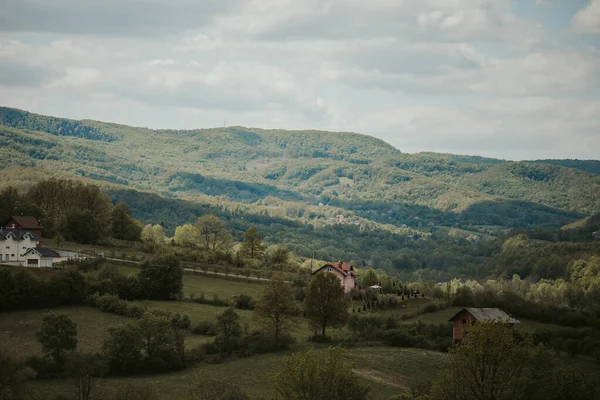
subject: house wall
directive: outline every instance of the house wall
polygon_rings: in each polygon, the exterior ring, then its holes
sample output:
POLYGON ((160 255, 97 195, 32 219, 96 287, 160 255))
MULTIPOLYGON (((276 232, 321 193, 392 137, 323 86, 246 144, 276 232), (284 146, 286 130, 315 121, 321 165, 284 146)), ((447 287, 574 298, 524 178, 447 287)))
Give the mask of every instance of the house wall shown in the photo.
POLYGON ((30 248, 38 247, 38 242, 32 240, 28 237, 22 240, 17 240, 10 236, 7 240, 0 240, 0 249, 1 261, 23 261, 25 252, 30 248))
POLYGON ((473 316, 467 311, 465 310, 456 316, 453 322, 453 340, 460 341, 463 337, 465 328, 469 327, 473 321, 473 316))
POLYGON ((344 277, 343 282, 344 290, 346 294, 355 288, 355 277, 351 275, 344 277))

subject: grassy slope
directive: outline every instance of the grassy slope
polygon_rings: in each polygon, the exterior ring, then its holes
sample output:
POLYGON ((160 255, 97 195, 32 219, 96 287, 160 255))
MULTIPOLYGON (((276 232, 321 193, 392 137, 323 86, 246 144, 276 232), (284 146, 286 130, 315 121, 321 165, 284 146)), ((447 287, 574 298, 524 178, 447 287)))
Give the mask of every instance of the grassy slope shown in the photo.
MULTIPOLYGON (((42 318, 47 310, 32 310, 7 313, 0 313, 0 339, 6 343, 8 349, 17 357, 23 359, 29 356, 40 354, 41 348, 35 336, 41 325, 42 318)), ((77 323, 78 333, 78 349, 83 352, 99 352, 103 342, 107 336, 106 328, 127 322, 128 318, 102 312, 90 307, 82 306, 64 307, 54 311, 59 311, 65 313, 77 323)))
MULTIPOLYGON (((119 384, 132 383, 153 387, 158 393, 160 399, 173 400, 181 398, 195 382, 211 379, 230 380, 234 378, 236 384, 243 386, 256 398, 263 398, 272 394, 269 386, 271 377, 280 367, 283 353, 256 356, 215 365, 205 364, 177 373, 140 377, 100 379, 98 393, 106 394, 112 392, 119 384)), ((442 353, 413 349, 403 349, 377 346, 373 347, 348 349, 347 359, 355 363, 356 371, 371 388, 370 400, 387 400, 392 396, 403 392, 415 381, 432 381, 437 374, 447 363, 447 356, 442 353)), ((56 393, 67 393, 71 388, 69 381, 41 381, 31 385, 38 390, 56 393)))

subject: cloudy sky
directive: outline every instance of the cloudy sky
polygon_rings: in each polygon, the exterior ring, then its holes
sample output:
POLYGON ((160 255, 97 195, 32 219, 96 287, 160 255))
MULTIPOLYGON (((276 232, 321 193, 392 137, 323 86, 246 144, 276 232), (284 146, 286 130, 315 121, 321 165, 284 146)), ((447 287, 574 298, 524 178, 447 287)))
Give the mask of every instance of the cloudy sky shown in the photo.
POLYGON ((197 128, 232 125, 268 128, 319 129, 365 133, 384 139, 405 152, 434 151, 491 156, 513 159, 552 158, 600 158, 600 0, 363 0, 0 0, 0 104, 40 113, 79 119, 88 118, 154 128, 197 128))

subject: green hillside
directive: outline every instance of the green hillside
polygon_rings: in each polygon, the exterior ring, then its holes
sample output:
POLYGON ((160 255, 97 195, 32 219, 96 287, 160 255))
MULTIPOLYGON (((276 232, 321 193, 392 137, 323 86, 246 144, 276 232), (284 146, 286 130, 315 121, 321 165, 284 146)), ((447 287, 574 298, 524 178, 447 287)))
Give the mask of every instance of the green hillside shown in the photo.
MULTIPOLYGON (((9 108, 0 108, 0 168, 3 173, 3 185, 27 186, 35 182, 35 177, 61 176, 97 182, 110 191, 135 190, 199 204, 225 206, 243 213, 263 214, 320 226, 332 225, 343 215, 344 221, 358 225, 366 223, 377 229, 412 228, 422 232, 432 232, 432 227, 450 226, 495 235, 508 227, 556 229, 590 215, 600 208, 600 176, 595 173, 595 161, 547 160, 543 162, 512 162, 481 157, 431 153, 405 154, 379 139, 359 134, 310 131, 265 130, 239 127, 189 130, 155 130, 87 120, 78 121, 38 115, 9 108)), ((167 220, 158 216, 163 212, 137 209, 135 213, 144 220, 167 220)))

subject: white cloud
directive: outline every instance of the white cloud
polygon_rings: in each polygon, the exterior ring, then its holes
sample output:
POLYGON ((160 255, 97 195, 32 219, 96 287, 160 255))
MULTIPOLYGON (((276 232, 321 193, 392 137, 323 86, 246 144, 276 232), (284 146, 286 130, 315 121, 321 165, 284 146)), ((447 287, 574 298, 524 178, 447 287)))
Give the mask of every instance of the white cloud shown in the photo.
POLYGON ((581 10, 574 16, 572 21, 574 30, 579 33, 585 33, 600 34, 600 0, 590 0, 590 3, 586 7, 581 10))
POLYGON ((53 2, 0 0, 0 104, 24 108, 30 111, 75 118, 90 118, 158 128, 199 128, 226 124, 272 128, 350 130, 382 137, 405 151, 435 150, 490 155, 507 158, 594 157, 593 149, 600 148, 598 83, 600 55, 597 47, 579 48, 551 40, 540 22, 516 14, 511 0, 375 0, 368 2, 352 0, 265 0, 233 1, 151 0, 142 7, 137 3, 106 0, 102 10, 95 1, 58 0, 53 2))

